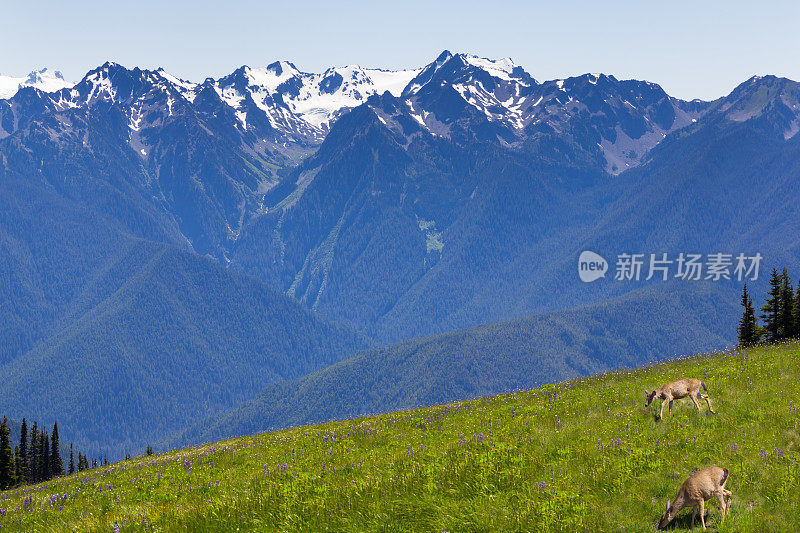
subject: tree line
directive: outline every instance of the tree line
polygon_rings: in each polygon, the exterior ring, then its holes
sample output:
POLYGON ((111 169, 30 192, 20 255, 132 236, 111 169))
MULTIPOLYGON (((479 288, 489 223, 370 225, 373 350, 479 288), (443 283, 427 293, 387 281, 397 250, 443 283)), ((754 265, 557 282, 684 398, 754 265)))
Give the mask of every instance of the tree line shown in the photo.
MULTIPOLYGON (((62 460, 57 422, 54 423, 51 434, 39 429, 35 421, 29 431, 26 419, 22 419, 19 444, 11 449, 10 429, 7 418, 3 417, 0 427, 0 490, 4 490, 22 485, 43 482, 66 473, 70 474, 90 468, 88 457, 78 451, 76 464, 72 442, 70 444, 69 461, 66 471, 62 460)), ((93 459, 92 467, 98 466, 98 461, 93 459)), ((108 462, 106 457, 103 462, 108 462)))
POLYGON ((772 269, 767 296, 764 304, 760 309, 760 315, 756 316, 756 310, 746 284, 743 288, 741 300, 743 311, 737 328, 739 345, 745 347, 761 343, 775 343, 800 337, 800 281, 795 292, 786 268, 780 272, 776 269, 772 269))

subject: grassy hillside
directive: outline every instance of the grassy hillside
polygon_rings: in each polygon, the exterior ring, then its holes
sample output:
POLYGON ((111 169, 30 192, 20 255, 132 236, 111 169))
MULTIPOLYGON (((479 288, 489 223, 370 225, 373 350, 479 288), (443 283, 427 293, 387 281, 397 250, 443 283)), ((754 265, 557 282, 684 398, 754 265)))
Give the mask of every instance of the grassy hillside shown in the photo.
MULTIPOLYGON (((800 505, 798 501, 800 424, 800 343, 682 359, 631 372, 614 373, 490 398, 370 418, 296 428, 131 460, 28 488, 0 494, 0 531, 59 531, 73 528, 90 531, 151 531, 254 531, 275 530, 328 531, 653 531, 668 498, 674 498, 682 481, 692 470, 715 463, 731 470, 727 486, 734 494, 730 516, 721 527, 716 504, 710 504, 709 527, 717 531, 800 531, 800 505), (674 412, 659 423, 654 419, 655 405, 645 409, 643 389, 683 376, 697 376, 707 384, 717 415, 703 411, 699 416, 688 400, 676 401, 674 412)), ((688 527, 689 513, 678 516, 676 530, 688 527)))

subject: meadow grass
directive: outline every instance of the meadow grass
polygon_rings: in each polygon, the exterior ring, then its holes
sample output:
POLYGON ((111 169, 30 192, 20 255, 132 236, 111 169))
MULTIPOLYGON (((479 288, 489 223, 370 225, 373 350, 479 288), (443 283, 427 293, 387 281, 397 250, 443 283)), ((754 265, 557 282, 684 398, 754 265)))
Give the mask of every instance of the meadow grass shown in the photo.
MULTIPOLYGON (((288 429, 129 460, 33 486, 0 493, 0 531, 263 531, 480 531, 654 531, 667 499, 674 499, 683 480, 695 469, 715 464, 731 470, 727 488, 734 493, 730 514, 723 525, 716 502, 708 504, 707 526, 714 531, 800 531, 798 444, 800 440, 800 343, 680 359, 633 371, 623 371, 494 397, 367 418, 288 429), (717 416, 704 409, 699 416, 689 399, 676 401, 672 414, 656 421, 657 404, 644 408, 644 390, 681 377, 696 377, 706 382, 717 416)), ((682 531, 689 526, 691 512, 685 509, 669 527, 682 531)))

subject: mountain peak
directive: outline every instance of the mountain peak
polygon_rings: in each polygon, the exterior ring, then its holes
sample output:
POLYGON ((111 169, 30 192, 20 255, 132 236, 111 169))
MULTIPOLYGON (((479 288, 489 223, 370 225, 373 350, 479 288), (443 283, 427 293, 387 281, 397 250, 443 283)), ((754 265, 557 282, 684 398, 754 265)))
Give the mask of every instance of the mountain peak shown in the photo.
POLYGON ((450 51, 445 49, 434 61, 435 62, 433 63, 442 64, 451 58, 453 55, 450 51))
POLYGON ((299 73, 299 69, 291 62, 283 60, 279 60, 281 61, 276 61, 266 66, 265 70, 270 72, 277 76, 282 76, 284 72, 289 72, 293 74, 299 73))
POLYGON ((33 71, 29 74, 25 82, 27 86, 51 80, 60 80, 65 81, 63 74, 59 71, 52 71, 46 67, 41 69, 33 71))
POLYGON ((779 128, 784 137, 788 139, 800 131, 800 83, 789 79, 772 75, 754 76, 737 86, 725 99, 718 111, 727 118, 736 122, 743 122, 757 117, 768 116, 771 124, 779 128))
POLYGON ((0 99, 5 99, 10 98, 16 94, 18 90, 24 87, 33 87, 47 93, 57 91, 68 87, 72 87, 74 83, 68 82, 60 71, 55 71, 45 67, 31 72, 26 77, 17 77, 0 75, 0 99))

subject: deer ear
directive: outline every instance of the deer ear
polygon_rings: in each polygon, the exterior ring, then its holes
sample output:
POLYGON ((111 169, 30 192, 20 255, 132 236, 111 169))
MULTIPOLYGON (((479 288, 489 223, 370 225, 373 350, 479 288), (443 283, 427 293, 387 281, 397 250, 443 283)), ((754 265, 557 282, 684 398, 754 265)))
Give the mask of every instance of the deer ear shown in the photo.
POLYGON ((645 394, 648 395, 649 395, 649 391, 646 389, 644 389, 645 394))
POLYGON ((666 506, 666 510, 669 510, 671 506, 671 502, 668 498, 666 506))

